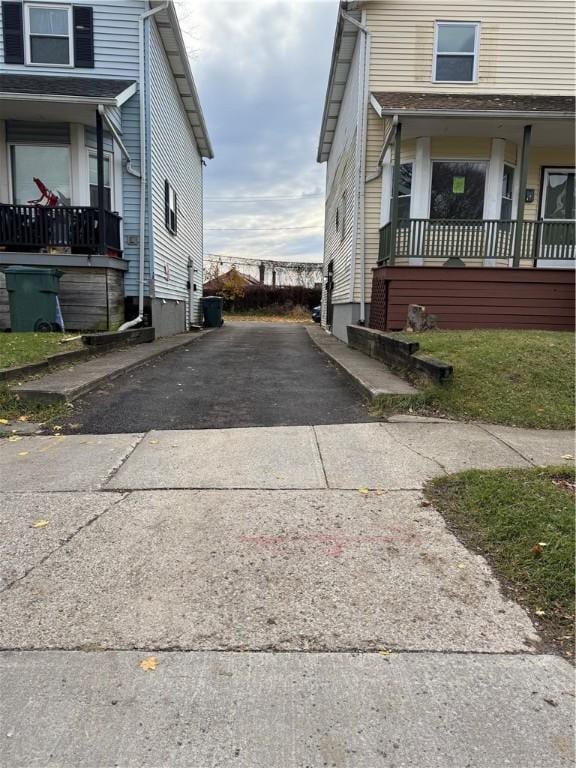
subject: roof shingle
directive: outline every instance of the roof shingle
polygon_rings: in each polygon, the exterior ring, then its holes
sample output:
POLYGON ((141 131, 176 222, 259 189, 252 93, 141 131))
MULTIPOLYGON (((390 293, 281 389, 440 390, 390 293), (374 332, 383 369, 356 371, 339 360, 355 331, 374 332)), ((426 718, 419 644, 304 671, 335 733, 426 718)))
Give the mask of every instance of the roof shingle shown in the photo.
POLYGON ((131 80, 120 80, 80 77, 66 77, 34 75, 0 74, 0 93, 17 95, 18 94, 45 96, 53 95, 94 99, 114 99, 135 82, 131 80))
POLYGON ((570 96, 525 95, 507 94, 457 94, 435 93, 387 92, 377 92, 372 94, 384 112, 392 113, 438 111, 502 112, 537 113, 541 112, 554 113, 575 113, 575 98, 570 96))

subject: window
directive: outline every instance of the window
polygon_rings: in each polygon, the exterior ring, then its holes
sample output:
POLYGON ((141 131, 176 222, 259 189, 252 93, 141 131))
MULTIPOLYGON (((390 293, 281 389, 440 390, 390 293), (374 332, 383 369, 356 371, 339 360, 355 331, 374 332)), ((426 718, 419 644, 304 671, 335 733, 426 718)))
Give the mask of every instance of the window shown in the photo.
POLYGON ((486 164, 482 162, 454 161, 434 161, 432 165, 432 184, 430 218, 435 219, 461 220, 466 219, 477 220, 483 218, 486 172, 486 164))
POLYGON ((26 5, 26 51, 28 64, 36 64, 69 66, 73 63, 72 48, 72 16, 71 7, 38 5, 26 5))
POLYGON ((546 168, 544 172, 543 197, 543 219, 548 220, 572 220, 576 217, 575 194, 575 171, 571 169, 564 169, 546 168))
POLYGON ((43 187, 52 192, 58 199, 57 205, 70 205, 71 192, 70 177, 70 161, 69 148, 65 146, 19 145, 11 145, 11 151, 12 191, 13 203, 19 205, 25 205, 33 201, 41 200, 40 204, 46 205, 46 199, 40 200, 43 187))
POLYGON ((477 63, 479 24, 475 23, 451 22, 436 22, 434 72, 433 79, 437 82, 475 82, 477 78, 477 63))
MULTIPOLYGON (((97 154, 91 152, 89 155, 89 174, 90 196, 90 205, 93 207, 98 207, 98 185, 97 162, 97 154)), ((106 210, 112 211, 112 177, 111 173, 112 167, 112 162, 110 154, 104 154, 104 206, 106 210)))
POLYGON ((404 226, 409 226, 411 202, 412 168, 412 163, 404 163, 400 165, 400 174, 398 192, 398 220, 407 222, 404 226))
POLYGON ((512 219, 512 202, 514 178, 514 169, 512 166, 505 164, 504 167, 502 183, 502 196, 500 216, 501 220, 508 221, 512 219))
POLYGON ((165 181, 165 223, 168 230, 173 234, 177 234, 177 196, 175 191, 166 179, 165 181))
POLYGON ((345 191, 342 196, 340 208, 340 235, 342 241, 346 234, 346 227, 347 205, 347 196, 345 191))

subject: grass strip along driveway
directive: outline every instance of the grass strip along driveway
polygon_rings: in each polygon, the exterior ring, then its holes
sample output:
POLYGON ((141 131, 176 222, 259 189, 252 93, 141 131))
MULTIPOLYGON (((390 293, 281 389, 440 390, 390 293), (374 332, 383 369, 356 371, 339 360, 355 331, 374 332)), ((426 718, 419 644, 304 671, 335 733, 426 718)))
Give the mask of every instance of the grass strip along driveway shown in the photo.
POLYGON ((531 469, 473 470, 435 479, 426 486, 425 495, 443 515, 450 529, 470 548, 485 556, 511 596, 528 610, 545 640, 566 658, 574 658, 574 591, 575 587, 574 506, 575 472, 565 467, 532 468, 531 469))
MULTIPOLYGON (((31 363, 42 362, 52 355, 81 348, 83 343, 78 339, 62 344, 63 340, 71 338, 69 334, 53 333, 0 333, 0 368, 9 368, 31 363)), ((9 392, 7 385, 0 384, 0 417, 3 421, 20 419, 35 422, 42 422, 66 412, 66 407, 62 405, 52 405, 23 403, 14 395, 9 392)))
POLYGON ((52 333, 0 333, 0 368, 8 368, 26 364, 44 361, 52 355, 81 348, 83 343, 78 339, 62 344, 64 340, 71 338, 70 334, 52 333))
POLYGON ((400 397, 381 396, 375 404, 375 412, 380 415, 406 411, 529 428, 570 429, 574 424, 574 334, 565 332, 512 330, 471 330, 467 331, 434 331, 400 335, 420 344, 420 352, 454 365, 454 380, 444 385, 426 386, 419 395, 400 397))

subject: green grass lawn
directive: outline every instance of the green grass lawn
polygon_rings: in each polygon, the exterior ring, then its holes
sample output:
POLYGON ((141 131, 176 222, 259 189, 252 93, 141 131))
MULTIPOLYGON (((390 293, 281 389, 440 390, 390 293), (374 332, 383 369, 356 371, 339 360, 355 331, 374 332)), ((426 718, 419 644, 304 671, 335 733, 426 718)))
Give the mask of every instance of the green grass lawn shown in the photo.
POLYGON ((420 342, 420 352, 454 365, 453 381, 443 385, 423 385, 420 395, 403 398, 384 396, 375 401, 375 412, 381 415, 406 411, 524 427, 568 429, 574 426, 574 334, 567 332, 508 330, 472 330, 468 331, 432 331, 398 336, 420 342))
POLYGON ((574 657, 574 572, 575 562, 574 529, 574 470, 566 467, 548 467, 531 469, 473 470, 433 480, 425 487, 425 495, 444 516, 449 526, 468 547, 485 555, 510 595, 528 609, 544 638, 568 657, 574 657))
POLYGON ((29 363, 40 362, 55 354, 83 347, 80 339, 63 344, 61 340, 70 338, 70 334, 52 333, 0 333, 0 368, 7 368, 29 363))

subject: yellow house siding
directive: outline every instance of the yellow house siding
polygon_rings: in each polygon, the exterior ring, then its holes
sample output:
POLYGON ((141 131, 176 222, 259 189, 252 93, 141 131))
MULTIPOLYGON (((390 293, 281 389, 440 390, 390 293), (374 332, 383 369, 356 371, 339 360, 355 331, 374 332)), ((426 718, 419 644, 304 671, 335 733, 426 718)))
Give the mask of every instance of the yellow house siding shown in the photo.
POLYGON ((482 137, 432 137, 431 142, 431 156, 432 160, 438 159, 467 160, 489 160, 491 149, 491 139, 482 137))
POLYGON ((571 95, 574 91, 575 56, 573 35, 575 14, 573 0, 479 0, 473 4, 465 5, 459 0, 374 0, 365 4, 367 15, 367 24, 372 33, 371 79, 370 86, 373 91, 381 90, 466 93, 477 92, 571 95), (470 21, 480 22, 478 83, 434 83, 432 79, 435 22, 439 20, 470 21))

